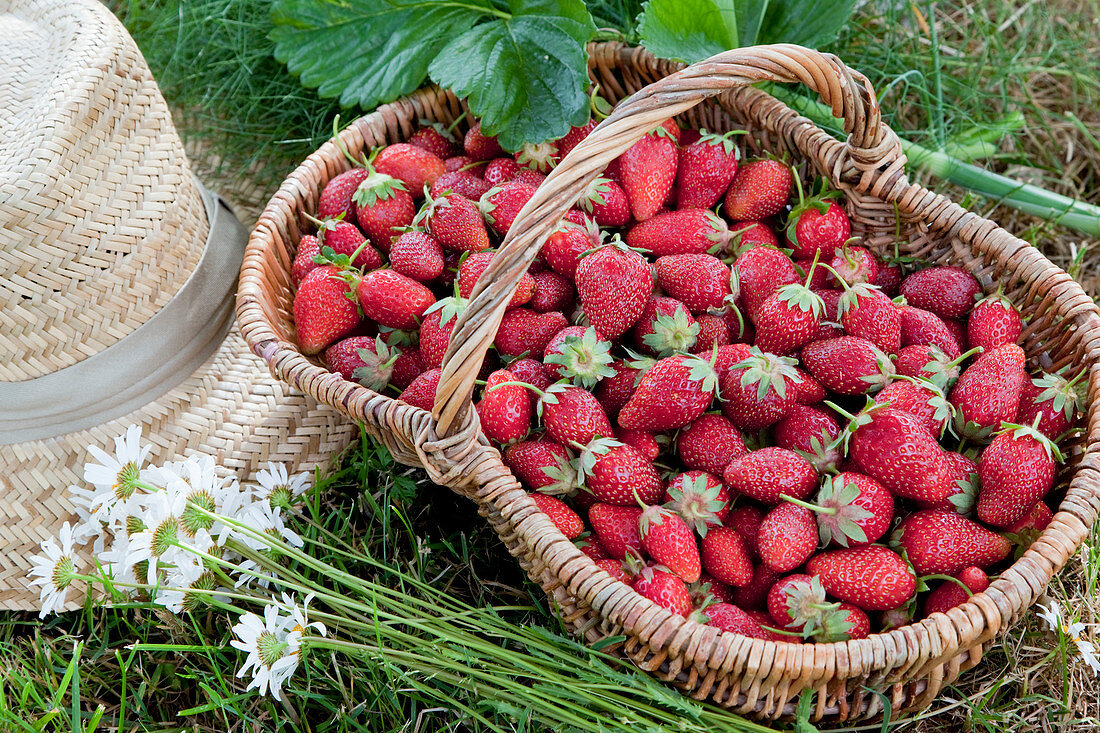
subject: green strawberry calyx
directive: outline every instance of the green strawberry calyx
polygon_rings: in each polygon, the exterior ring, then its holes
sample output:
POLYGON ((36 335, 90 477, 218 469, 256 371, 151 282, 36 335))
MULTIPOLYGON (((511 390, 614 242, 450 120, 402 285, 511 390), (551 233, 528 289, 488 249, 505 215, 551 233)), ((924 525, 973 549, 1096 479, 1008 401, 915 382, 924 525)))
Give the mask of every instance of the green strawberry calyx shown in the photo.
POLYGON ((438 300, 427 309, 424 314, 425 317, 430 314, 437 311, 440 313, 439 325, 444 326, 452 320, 458 317, 465 309, 467 301, 460 296, 456 295, 438 300))
POLYGON ((1012 439, 1021 440, 1029 438, 1041 446, 1049 459, 1060 463, 1064 461, 1064 456, 1056 444, 1036 428, 1042 416, 1037 415, 1033 425, 1029 426, 1006 422, 1002 422, 999 428, 993 435, 1000 435, 1011 434, 1012 439))
POLYGON ((719 498, 721 487, 720 482, 709 487, 708 476, 704 474, 689 478, 686 474, 680 474, 667 489, 670 500, 663 505, 679 515, 701 537, 705 537, 710 526, 720 526, 718 514, 727 504, 719 498))
POLYGON ((394 364, 401 354, 397 348, 393 348, 384 342, 381 336, 375 338, 375 350, 364 348, 357 349, 357 354, 364 364, 355 369, 352 375, 354 379, 367 388, 376 391, 380 390, 388 384, 391 378, 394 364))
POLYGON ((695 344, 700 330, 700 326, 684 307, 678 307, 672 315, 662 314, 657 314, 651 324, 651 332, 643 336, 643 343, 654 351, 661 357, 668 356, 676 352, 686 352, 695 344))
POLYGON ((821 297, 800 282, 783 286, 776 295, 779 301, 787 303, 790 309, 797 309, 807 313, 812 313, 815 318, 820 319, 824 311, 824 303, 821 297))
POLYGON ((370 208, 376 205, 379 201, 383 201, 395 196, 397 191, 407 191, 405 184, 397 178, 376 171, 368 165, 369 174, 360 184, 352 196, 352 200, 359 206, 370 208))
POLYGON ((700 128, 700 138, 694 144, 721 147, 726 155, 734 155, 736 160, 740 160, 741 156, 740 149, 737 147, 733 136, 738 135, 746 135, 749 133, 745 130, 731 130, 723 134, 711 133, 704 128, 700 128))
POLYGON ((730 368, 743 370, 740 381, 742 387, 757 386, 757 400, 762 401, 770 390, 774 391, 779 398, 785 398, 788 382, 800 384, 803 380, 796 367, 797 360, 790 357, 784 357, 764 352, 755 346, 750 349, 750 356, 730 368))
POLYGON ((949 401, 945 392, 939 385, 928 379, 905 375, 895 374, 893 378, 895 381, 900 380, 908 382, 918 386, 927 391, 930 395, 927 400, 927 404, 935 410, 933 417, 941 425, 939 439, 943 438, 946 431, 953 430, 953 423, 956 411, 954 405, 949 401))
POLYGON ((540 172, 544 172, 553 168, 557 161, 557 147, 555 143, 550 141, 546 141, 539 143, 524 143, 518 151, 515 160, 520 166, 540 172))
POLYGON ((892 360, 880 349, 872 344, 870 347, 873 351, 878 371, 873 374, 866 375, 859 377, 860 381, 867 382, 870 386, 869 391, 876 391, 880 390, 889 384, 896 376, 896 368, 892 360))
POLYGON ((544 466, 540 469, 546 477, 552 479, 552 483, 539 487, 537 491, 553 496, 574 496, 583 486, 577 464, 577 459, 572 459, 562 456, 556 456, 554 466, 544 466))
POLYGON ((544 361, 548 364, 557 364, 563 367, 562 371, 573 383, 586 389, 592 389, 601 379, 614 376, 616 372, 611 365, 614 361, 610 342, 602 339, 594 327, 589 326, 581 336, 569 336, 564 339, 558 351, 548 355, 544 361))
POLYGON ((1032 379, 1032 383, 1042 391, 1034 400, 1036 404, 1051 402, 1050 410, 1054 413, 1063 412, 1067 421, 1072 421, 1082 401, 1077 385, 1088 371, 1083 369, 1071 380, 1067 380, 1061 375, 1048 373, 1044 373, 1037 377, 1032 379))
POLYGON ((688 367, 688 379, 699 383, 699 387, 703 392, 718 395, 719 391, 718 374, 715 368, 717 356, 717 345, 712 350, 710 361, 693 354, 678 354, 668 358, 680 358, 682 365, 688 367))
MULTIPOLYGON (((839 602, 827 601, 820 577, 814 575, 809 581, 800 578, 788 584, 783 590, 786 596, 785 609, 792 620, 786 624, 787 631, 800 626, 802 638, 816 637, 820 634, 834 633, 839 630, 840 622, 828 618, 840 612, 846 618, 848 612, 841 610, 839 602)), ((850 625, 845 633, 851 630, 850 625)))
POLYGON ((602 176, 598 176, 587 186, 578 202, 579 207, 586 212, 592 213, 593 208, 597 205, 602 206, 608 203, 607 197, 610 192, 611 180, 602 176))
POLYGON ((873 513, 856 503, 862 493, 858 485, 853 481, 845 481, 842 476, 834 476, 825 480, 816 497, 816 504, 800 502, 784 495, 786 501, 797 504, 816 512, 820 539, 825 546, 833 542, 844 547, 849 547, 851 543, 866 543, 868 539, 865 531, 860 523, 873 518, 873 513))
POLYGON ((625 446, 623 442, 610 438, 596 437, 586 445, 574 445, 580 452, 577 462, 580 478, 585 479, 590 477, 600 457, 605 455, 613 449, 625 446))
POLYGON ((889 403, 876 403, 868 396, 866 405, 858 415, 851 414, 835 403, 827 400, 823 403, 838 414, 848 419, 848 423, 838 437, 837 443, 842 447, 844 456, 848 454, 850 441, 853 434, 861 428, 873 422, 874 413, 887 407, 889 403))
POLYGON ((790 241, 798 243, 796 232, 797 223, 805 212, 812 209, 823 215, 827 213, 829 206, 828 201, 840 197, 841 193, 837 190, 828 189, 825 179, 821 177, 816 179, 808 197, 804 193, 801 183, 801 176, 792 173, 798 196, 798 202, 792 209, 788 216, 787 235, 790 241))
POLYGON ((839 463, 842 457, 839 445, 841 440, 840 436, 834 438, 830 436, 828 432, 823 429, 818 436, 812 437, 810 441, 810 451, 805 451, 795 448, 794 452, 800 455, 813 465, 814 469, 820 474, 831 474, 837 472, 839 463))

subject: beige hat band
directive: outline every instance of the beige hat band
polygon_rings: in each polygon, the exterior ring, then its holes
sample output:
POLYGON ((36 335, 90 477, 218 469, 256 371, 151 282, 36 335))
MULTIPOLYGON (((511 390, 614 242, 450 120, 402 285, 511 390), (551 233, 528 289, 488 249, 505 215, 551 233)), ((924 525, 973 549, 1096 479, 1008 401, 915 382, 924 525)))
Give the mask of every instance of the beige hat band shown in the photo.
POLYGON ((227 202, 199 185, 210 226, 208 240, 200 262, 174 297, 139 327, 109 347, 73 365, 33 379, 16 382, 0 382, 0 444, 38 440, 93 427, 141 408, 181 383, 215 352, 223 341, 233 319, 235 288, 248 232, 229 209, 227 202))

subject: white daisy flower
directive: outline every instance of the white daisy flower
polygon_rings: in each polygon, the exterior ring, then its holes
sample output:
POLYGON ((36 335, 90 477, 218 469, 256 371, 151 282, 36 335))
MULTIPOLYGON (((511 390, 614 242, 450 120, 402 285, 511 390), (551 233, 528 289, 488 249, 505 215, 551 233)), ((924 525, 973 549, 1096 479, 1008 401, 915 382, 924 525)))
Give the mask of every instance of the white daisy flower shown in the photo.
MULTIPOLYGON (((248 490, 242 487, 238 481, 235 479, 223 489, 217 511, 220 517, 240 521, 242 517, 255 502, 253 494, 248 490)), ((214 525, 211 530, 215 536, 218 544, 223 546, 229 538, 237 536, 237 529, 221 521, 215 521, 214 525)))
MULTIPOLYGON (((133 559, 129 535, 124 528, 115 532, 113 541, 110 547, 94 554, 104 572, 109 575, 115 583, 128 584, 136 584, 138 580, 134 568, 137 562, 133 559)), ((122 592, 132 593, 133 589, 123 587, 122 592)))
POLYGON ((278 580, 275 576, 265 571, 259 569, 259 564, 252 560, 248 559, 244 559, 237 563, 238 567, 237 573, 238 577, 234 585, 236 589, 250 584, 254 581, 257 585, 266 589, 269 588, 272 582, 278 580))
POLYGON ((41 586, 40 595, 40 619, 52 613, 59 612, 65 604, 68 589, 76 575, 76 569, 82 562, 74 551, 74 532, 69 522, 65 522, 59 534, 60 545, 50 537, 41 544, 42 554, 31 558, 32 566, 28 576, 32 578, 29 584, 41 586))
POLYGON ((187 506, 185 490, 185 485, 171 481, 164 490, 148 496, 147 503, 139 516, 145 529, 130 535, 130 558, 134 563, 148 561, 147 581, 151 586, 157 583, 157 571, 160 560, 171 550, 176 549, 175 545, 181 532, 180 521, 187 506))
POLYGON ((284 617, 278 604, 273 603, 264 608, 264 620, 252 613, 244 613, 232 630, 238 638, 231 641, 232 646, 247 653, 246 661, 237 674, 238 679, 250 673, 254 676, 247 689, 257 688, 261 695, 269 693, 276 700, 282 700, 281 688, 284 682, 292 676, 299 663, 298 633, 293 640, 289 639, 293 619, 289 616, 284 617))
POLYGON ((285 607, 288 611, 292 621, 291 634, 298 634, 299 639, 311 628, 315 629, 319 635, 323 637, 327 635, 327 630, 322 622, 309 622, 307 616, 309 602, 314 598, 314 594, 310 593, 306 596, 300 609, 296 604, 291 594, 283 593, 282 596, 285 607))
POLYGON ((306 472, 300 473, 292 478, 288 477, 288 473, 285 465, 280 463, 268 462, 268 468, 260 470, 256 476, 257 485, 254 489, 257 499, 266 500, 273 506, 289 509, 298 503, 297 499, 310 487, 310 474, 306 472))
MULTIPOLYGON (((286 526, 281 514, 281 508, 272 506, 267 502, 254 502, 242 510, 237 519, 254 530, 265 534, 274 539, 280 539, 293 546, 298 548, 302 547, 304 543, 300 536, 286 526)), ((239 532, 237 536, 247 547, 260 551, 272 549, 272 545, 264 540, 239 532)))
POLYGON ((96 490, 92 492, 80 490, 74 493, 93 515, 110 525, 115 525, 125 517, 128 503, 144 480, 143 465, 153 446, 140 444, 141 432, 139 425, 130 425, 124 435, 114 438, 116 453, 112 456, 97 446, 90 445, 87 450, 99 463, 89 462, 84 465, 84 478, 96 490))
POLYGON ((1096 645, 1083 636, 1087 626, 1079 621, 1068 624, 1061 618, 1061 608, 1056 601, 1051 600, 1047 607, 1039 606, 1038 616, 1047 622, 1051 630, 1057 632, 1061 638, 1068 638, 1073 642, 1081 658, 1096 674, 1100 674, 1100 660, 1097 656, 1098 651, 1096 645))

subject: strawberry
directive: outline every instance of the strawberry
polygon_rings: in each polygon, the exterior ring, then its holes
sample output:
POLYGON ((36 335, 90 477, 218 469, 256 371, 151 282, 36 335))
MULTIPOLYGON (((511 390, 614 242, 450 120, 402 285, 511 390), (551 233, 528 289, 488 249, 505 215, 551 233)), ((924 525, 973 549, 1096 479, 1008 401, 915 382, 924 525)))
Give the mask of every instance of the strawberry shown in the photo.
POLYGON ((632 582, 632 576, 622 565, 620 561, 608 558, 606 559, 597 560, 595 564, 609 574, 614 579, 628 585, 632 582))
POLYGON ((967 325, 960 321, 951 319, 945 319, 944 323, 948 330, 952 335, 961 352, 968 351, 970 347, 967 336, 967 325))
POLYGON ((811 343, 802 349, 801 355, 803 363, 813 377, 830 391, 845 395, 859 395, 879 390, 887 384, 895 373, 893 364, 881 350, 867 339, 851 336, 844 336, 811 343))
POLYGON ((577 385, 590 390, 603 378, 615 376, 615 370, 610 366, 613 360, 610 353, 611 345, 594 327, 567 326, 552 337, 545 348, 544 360, 548 374, 552 380, 567 379, 577 385))
MULTIPOLYGON (((583 125, 573 127, 564 136, 557 141, 558 154, 562 159, 578 144, 591 133, 599 123, 599 119, 592 118, 583 125)), ((599 100, 605 104, 604 100, 599 100)))
POLYGON ((568 322, 564 315, 558 312, 539 313, 522 307, 509 309, 503 316, 494 341, 494 346, 502 355, 519 356, 527 355, 540 360, 544 357, 545 349, 551 338, 563 328, 567 326, 568 322))
POLYGON ((791 196, 794 177, 790 168, 783 162, 776 160, 756 160, 741 165, 733 178, 725 196, 724 211, 732 220, 758 220, 778 214, 786 205, 791 196))
POLYGON ((700 313, 712 308, 721 308, 730 294, 730 269, 717 258, 707 254, 686 254, 682 255, 668 255, 657 258, 655 268, 658 282, 663 290, 670 296, 684 303, 692 313, 700 313))
POLYGON ((981 292, 981 288, 975 277, 962 268, 950 266, 937 266, 916 271, 907 277, 901 284, 900 293, 909 305, 929 311, 944 319, 962 319, 968 314, 981 292))
MULTIPOLYGON (((586 531, 573 541, 574 546, 584 554, 598 564, 602 561, 611 559, 600 543, 595 537, 592 532, 586 531)), ((613 561, 615 565, 619 570, 623 569, 619 561, 613 561)), ((600 566, 607 570, 607 566, 600 566)))
POLYGON ((830 273, 834 274, 829 279, 831 287, 839 287, 843 283, 850 285, 861 283, 873 283, 877 276, 878 262, 870 251, 865 248, 857 246, 851 246, 845 243, 832 257, 828 262, 830 273))
POLYGON ((469 172, 478 176, 482 176, 485 168, 485 163, 475 161, 465 155, 458 155, 445 159, 444 164, 446 172, 453 172, 462 171, 469 172))
POLYGON ((449 158, 459 153, 460 149, 455 136, 439 123, 428 123, 428 126, 422 127, 410 136, 408 143, 426 150, 442 160, 449 158))
MULTIPOLYGON (((594 393, 597 399, 604 408, 609 417, 617 418, 618 414, 633 394, 644 370, 633 364, 642 362, 636 360, 619 360, 612 362, 611 367, 616 374, 603 378, 595 389, 594 393)), ((657 362, 652 359, 646 358, 645 369, 657 362)))
POLYGON ((700 130, 701 135, 698 140, 682 146, 679 151, 676 177, 677 189, 676 205, 678 209, 691 208, 710 209, 724 196, 737 171, 740 154, 732 138, 736 131, 732 131, 719 135, 700 130))
POLYGON ((894 498, 886 488, 869 476, 851 472, 843 472, 825 480, 815 499, 815 504, 792 501, 815 512, 818 530, 822 544, 826 546, 833 542, 844 547, 856 547, 873 543, 883 536, 890 527, 894 514, 894 498))
POLYGON ((852 420, 848 428, 849 453, 862 472, 877 480, 896 496, 931 503, 942 501, 953 492, 956 473, 943 450, 917 419, 907 413, 888 406, 874 405, 852 420))
POLYGON ((419 196, 426 186, 431 186, 439 176, 446 172, 446 168, 442 160, 432 153, 421 147, 406 143, 395 143, 382 148, 373 159, 374 169, 379 173, 385 174, 401 181, 414 196, 419 196))
POLYGON ((520 170, 521 165, 512 158, 504 157, 500 157, 489 161, 485 168, 483 178, 490 186, 490 188, 500 186, 504 183, 513 180, 520 170))
MULTIPOLYGON (((805 574, 799 573, 787 576, 776 582, 767 593, 767 606, 768 614, 775 625, 781 629, 797 632, 804 638, 825 641, 841 641, 852 628, 849 618, 849 612, 841 609, 841 603, 827 601, 821 579, 805 574)), ((788 641, 795 641, 798 637, 784 637, 788 641)))
POLYGON ((372 243, 384 251, 389 252, 393 241, 399 236, 398 230, 408 227, 412 222, 416 214, 416 206, 404 183, 393 177, 373 169, 352 196, 356 206, 356 216, 360 226, 372 243))
MULTIPOLYGON (((730 589, 730 601, 740 607, 747 610, 762 609, 766 607, 768 592, 782 576, 761 563, 753 565, 753 574, 752 579, 748 584, 730 589)), ((761 619, 761 623, 771 627, 774 623, 764 610, 765 619, 761 619)))
POLYGON ((554 384, 542 394, 539 406, 540 413, 548 434, 552 439, 565 446, 586 445, 596 437, 606 437, 612 435, 613 430, 602 408, 589 391, 563 384, 554 384))
POLYGON ((528 496, 542 512, 546 514, 562 534, 571 540, 576 538, 584 531, 585 527, 583 520, 567 505, 559 499, 537 492, 528 494, 528 496))
POLYGON ((717 375, 712 364, 692 355, 675 355, 660 360, 643 375, 635 391, 618 416, 619 425, 626 429, 668 430, 684 426, 701 416, 709 408, 717 386, 717 375))
POLYGON ((350 259, 348 264, 363 270, 372 270, 381 266, 382 261, 380 256, 354 224, 338 220, 319 220, 308 217, 317 227, 317 236, 322 254, 327 247, 337 255, 343 255, 350 259))
POLYGON ((495 137, 481 133, 481 121, 476 121, 471 126, 464 137, 463 146, 466 155, 474 161, 486 161, 505 156, 505 152, 495 137))
POLYGON ((467 171, 448 171, 440 176, 430 188, 430 195, 437 198, 447 192, 457 193, 473 201, 478 201, 485 193, 491 189, 492 185, 483 179, 467 171))
POLYGON ((615 182, 599 175, 582 193, 577 205, 582 210, 588 214, 601 227, 623 227, 632 221, 631 209, 625 191, 615 182))
POLYGON ((398 353, 392 367, 392 372, 389 383, 399 390, 405 390, 417 377, 427 369, 420 356, 420 352, 417 347, 400 345, 396 347, 398 353))
POLYGON ((1019 405, 1014 422, 1018 424, 1030 425, 1052 440, 1056 440, 1069 430, 1076 421, 1080 400, 1076 385, 1088 371, 1083 370, 1072 380, 1068 380, 1056 374, 1043 373, 1038 377, 1024 381, 1019 405))
POLYGON ((971 566, 963 569, 955 575, 957 582, 949 580, 942 583, 931 592, 925 600, 924 609, 925 617, 937 612, 944 613, 968 601, 973 594, 985 591, 989 586, 989 578, 981 568, 971 566))
POLYGON ((692 530, 678 514, 661 506, 646 506, 639 518, 639 532, 644 550, 655 560, 663 565, 687 583, 698 581, 701 570, 701 564, 698 547, 692 530))
POLYGON ((699 331, 694 346, 690 349, 690 353, 702 355, 708 354, 718 347, 731 344, 728 325, 722 316, 703 313, 696 315, 695 320, 699 327, 699 331))
POLYGON ((961 515, 968 515, 972 513, 976 503, 979 487, 978 464, 967 455, 948 451, 945 455, 951 469, 951 492, 941 501, 932 503, 924 502, 917 502, 924 508, 933 509, 947 509, 961 515))
POLYGON ((529 357, 525 357, 512 362, 508 368, 518 380, 531 385, 539 390, 546 390, 553 382, 544 364, 529 357))
POLYGON ((1017 343, 1022 330, 1022 319, 1016 308, 1003 295, 995 294, 979 301, 973 306, 967 324, 967 337, 970 345, 980 347, 986 352, 1008 343, 1017 343))
POLYGON ((1025 354, 1019 346, 1012 342, 982 355, 962 373, 950 394, 950 400, 956 409, 955 424, 960 435, 981 439, 986 437, 1003 422, 1015 419, 1027 374, 1025 370, 1025 354))
POLYGON ((684 581, 675 575, 652 567, 644 567, 635 577, 632 583, 634 590, 659 606, 675 614, 686 617, 692 612, 691 595, 684 581))
POLYGON ((1061 460, 1061 454, 1051 441, 1034 428, 1005 423, 987 448, 982 452, 979 463, 979 473, 981 484, 977 505, 977 518, 996 527, 1008 527, 1025 515, 1040 500, 1049 492, 1056 474, 1055 462, 1061 460))
POLYGON ((620 561, 627 557, 628 552, 642 552, 642 543, 638 528, 643 509, 635 505, 621 506, 603 503, 597 503, 588 510, 588 518, 593 532, 598 539, 600 544, 611 558, 620 561))
POLYGON ((800 566, 813 555, 817 547, 818 531, 813 512, 803 507, 791 503, 783 502, 771 509, 765 517, 760 526, 757 541, 757 550, 764 565, 778 572, 788 572, 800 566))
POLYGON ((764 247, 755 247, 741 253, 734 262, 732 269, 731 283, 734 297, 740 296, 749 318, 755 322, 756 314, 767 298, 786 285, 798 283, 802 280, 793 262, 781 251, 764 247))
POLYGON ((634 219, 640 222, 650 218, 659 210, 669 194, 675 180, 678 162, 677 145, 679 130, 671 118, 636 142, 619 157, 619 170, 622 187, 627 196, 634 219))
POLYGON ((356 336, 343 339, 329 346, 324 353, 325 362, 332 371, 340 373, 346 380, 357 382, 374 391, 379 391, 390 382, 394 365, 400 354, 396 347, 391 348, 380 337, 356 336))
POLYGON ((672 478, 669 482, 664 495, 665 506, 674 511, 690 525, 699 536, 705 537, 711 527, 722 526, 722 522, 728 512, 729 493, 721 481, 713 474, 698 470, 690 470, 672 478))
POLYGON ((497 443, 508 444, 520 441, 525 437, 530 429, 532 417, 532 406, 525 387, 515 384, 516 377, 508 370, 496 370, 488 377, 482 399, 476 406, 482 430, 486 436, 497 443))
POLYGON ((541 272, 536 272, 531 275, 535 283, 535 290, 529 304, 532 309, 538 312, 566 311, 573 302, 575 295, 575 291, 571 282, 565 277, 551 270, 546 270, 541 272))
MULTIPOLYGON (((494 258, 495 252, 487 251, 471 253, 463 260, 460 266, 457 279, 459 296, 464 299, 469 299, 477 282, 494 258)), ((515 308, 526 304, 533 297, 535 290, 535 281, 529 273, 524 273, 514 290, 512 297, 508 304, 508 308, 515 308)))
POLYGON ((645 430, 631 430, 615 427, 614 432, 615 439, 634 448, 651 462, 656 461, 661 451, 661 445, 653 433, 645 430))
POLYGON ((842 602, 839 606, 839 610, 847 614, 837 623, 840 627, 840 633, 838 637, 818 639, 822 641, 842 641, 866 638, 870 635, 870 619, 866 612, 850 603, 842 602), (844 626, 848 627, 845 632, 844 626))
POLYGON ((502 452, 502 460, 528 490, 551 495, 573 495, 580 486, 574 462, 568 449, 552 440, 541 439, 516 442, 506 446, 502 452))
POLYGON ((636 505, 639 501, 647 505, 656 504, 663 494, 663 485, 651 462, 635 449, 616 440, 605 438, 595 438, 586 445, 579 458, 579 465, 588 490, 598 501, 621 506, 636 505))
POLYGON ((700 254, 727 249, 730 238, 730 231, 725 221, 709 210, 692 208, 658 213, 645 220, 641 220, 627 231, 625 238, 627 244, 657 257, 688 254, 700 254))
POLYGON ((427 309, 421 322, 420 337, 420 345, 421 357, 426 367, 437 368, 442 366, 443 358, 449 345, 452 331, 457 321, 457 316, 465 309, 465 301, 456 297, 450 297, 438 301, 427 309))
POLYGON ((959 365, 962 355, 952 361, 939 347, 934 345, 912 344, 899 350, 896 365, 897 375, 923 379, 931 382, 941 389, 947 390, 954 385, 960 373, 959 365))
POLYGON ((844 293, 838 301, 838 311, 839 321, 848 335, 866 338, 886 354, 895 354, 901 350, 901 313, 895 304, 877 287, 862 282, 850 287, 844 282, 844 293))
POLYGON ((762 246, 779 249, 779 242, 777 236, 766 223, 758 221, 738 221, 729 225, 730 235, 730 251, 735 255, 757 246, 762 246))
POLYGON ((357 295, 364 314, 380 324, 391 328, 407 330, 417 328, 427 309, 436 301, 431 291, 420 283, 390 269, 381 269, 365 274, 357 286, 357 295))
POLYGON ((806 378, 794 365, 796 360, 762 352, 758 347, 752 347, 746 358, 727 369, 720 379, 720 393, 723 413, 737 428, 751 432, 759 431, 779 421, 797 401, 794 386, 806 378))
POLYGON ((941 574, 954 574, 971 565, 985 568, 1006 558, 1011 550, 1011 544, 1007 539, 952 511, 941 509, 929 509, 915 512, 904 519, 891 536, 891 546, 901 547, 918 575, 941 574))
POLYGON ((535 187, 512 181, 495 187, 486 192, 478 202, 478 207, 482 215, 495 232, 503 236, 507 234, 519 212, 536 191, 535 187))
POLYGON ((414 379, 412 383, 399 395, 398 400, 430 412, 434 406, 437 389, 441 374, 441 369, 433 368, 424 372, 414 379))
MULTIPOLYGON (((537 188, 545 181, 546 176, 535 171, 522 167, 513 180, 514 183, 519 184, 526 185, 533 188, 537 188)), ((571 213, 576 210, 571 210, 571 213)))
POLYGON ((830 412, 814 407, 797 404, 789 406, 786 413, 771 429, 774 444, 778 447, 794 451, 808 460, 818 473, 825 473, 836 469, 843 457, 836 442, 841 430, 838 423, 830 412))
POLYGON ((316 354, 332 343, 347 335, 359 325, 360 313, 354 292, 337 267, 330 265, 323 265, 312 270, 302 280, 295 295, 292 308, 299 346, 306 355, 316 354))
POLYGON ((547 173, 557 164, 559 157, 556 143, 551 141, 537 143, 526 143, 515 153, 514 158, 519 165, 525 168, 542 173, 547 173))
POLYGON ((1044 501, 1039 501, 1020 519, 1005 528, 1005 534, 1020 536, 1026 533, 1038 534, 1044 531, 1053 518, 1053 513, 1044 501))
POLYGON ((808 197, 804 196, 799 177, 794 175, 794 182, 798 193, 799 201, 792 209, 787 218, 787 237, 793 246, 793 258, 810 260, 817 256, 830 261, 837 249, 842 247, 848 240, 851 232, 850 221, 843 208, 833 201, 827 200, 840 195, 838 191, 826 190, 823 185, 819 192, 808 197))
POLYGON ((806 566, 806 573, 819 577, 824 588, 831 596, 852 604, 865 611, 888 610, 899 607, 913 597, 916 589, 916 580, 911 567, 897 554, 885 547, 876 544, 862 547, 836 550, 819 554, 810 559, 806 566))
POLYGON ((889 297, 894 298, 898 295, 903 278, 900 266, 896 264, 889 264, 879 260, 876 276, 872 283, 879 288, 889 297))
POLYGON ((677 438, 677 451, 682 462, 690 469, 695 469, 721 476, 731 459, 744 455, 747 451, 740 433, 729 420, 721 415, 707 413, 701 416, 681 429, 677 438))
POLYGON ((824 305, 820 297, 804 285, 796 283, 784 286, 764 300, 754 315, 754 323, 756 331, 754 345, 764 351, 780 355, 789 354, 810 343, 817 331, 823 313, 824 305))
POLYGON ((700 579, 694 583, 689 585, 689 590, 697 610, 701 610, 703 606, 715 603, 733 603, 733 587, 718 581, 704 570, 700 575, 700 579))
POLYGON ((581 226, 571 222, 562 222, 556 230, 550 234, 542 248, 542 254, 551 269, 569 279, 574 280, 577 267, 583 254, 601 244, 601 233, 595 223, 590 220, 588 226, 581 226))
POLYGON ((903 347, 916 344, 936 346, 951 359, 957 359, 962 353, 960 345, 944 321, 932 312, 909 306, 903 306, 899 309, 901 313, 901 342, 903 347))
POLYGON ((908 413, 917 419, 934 438, 940 439, 953 418, 954 410, 943 391, 932 383, 924 380, 907 377, 898 377, 877 394, 874 399, 875 403, 890 404, 895 408, 908 413))
POLYGON ((805 282, 808 288, 817 292, 823 290, 830 289, 827 284, 828 274, 824 266, 818 267, 813 259, 795 259, 794 263, 801 276, 806 279, 805 282))
POLYGON ((817 475, 810 463, 793 451, 774 447, 765 447, 733 459, 723 473, 723 480, 729 488, 769 505, 780 503, 784 494, 802 500, 811 493, 817 484, 817 475))
POLYGON ((584 312, 590 323, 610 340, 617 341, 641 317, 651 294, 653 285, 650 265, 641 255, 619 243, 612 243, 600 247, 581 258, 576 270, 576 285, 584 312))
POLYGON ((318 200, 318 218, 323 220, 341 218, 345 221, 355 221, 355 205, 352 198, 362 181, 369 175, 369 171, 362 167, 355 167, 332 178, 323 188, 318 200))
POLYGON ((428 196, 426 203, 414 221, 416 223, 426 222, 427 230, 440 244, 444 249, 459 252, 477 252, 487 249, 490 244, 488 234, 477 205, 470 200, 456 193, 445 193, 438 196, 428 196))
POLYGON ((442 248, 434 238, 423 232, 412 231, 401 234, 393 243, 389 253, 390 265, 397 272, 419 282, 425 283, 435 280, 442 274, 444 267, 444 260, 442 248))
POLYGON ((314 234, 303 235, 298 245, 292 267, 292 280, 297 287, 305 276, 317 266, 314 258, 320 256, 320 241, 314 234))
POLYGON ((673 298, 656 296, 649 298, 641 315, 632 328, 631 337, 638 350, 648 355, 664 357, 677 352, 687 352, 694 346, 699 330, 698 325, 686 306, 673 298))
POLYGON ((767 638, 764 631, 758 622, 744 611, 733 604, 719 602, 704 607, 695 613, 699 618, 695 619, 700 623, 718 628, 725 632, 735 633, 754 638, 767 638))

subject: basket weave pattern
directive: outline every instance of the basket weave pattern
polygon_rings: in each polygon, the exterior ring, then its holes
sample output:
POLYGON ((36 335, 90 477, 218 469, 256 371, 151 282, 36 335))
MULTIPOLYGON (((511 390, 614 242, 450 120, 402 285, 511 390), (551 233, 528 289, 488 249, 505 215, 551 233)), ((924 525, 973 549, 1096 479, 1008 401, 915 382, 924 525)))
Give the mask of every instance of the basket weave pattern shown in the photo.
MULTIPOLYGON (((294 344, 289 273, 294 250, 323 185, 349 166, 334 143, 328 142, 293 173, 268 205, 250 239, 239 292, 238 315, 245 338, 278 377, 360 421, 404 463, 423 466, 431 478, 473 499, 527 573, 545 589, 563 620, 591 642, 622 634, 626 641, 609 649, 699 699, 710 699, 741 712, 771 717, 791 714, 798 695, 808 689, 817 692, 813 719, 852 719, 882 714, 882 692, 894 710, 921 707, 980 659, 983 647, 1027 609, 1084 538, 1100 507, 1097 446, 1100 388, 1100 313, 1080 287, 1033 248, 992 223, 907 180, 898 138, 881 122, 875 96, 864 78, 833 57, 789 45, 735 50, 687 68, 655 59, 644 51, 613 43, 590 45, 590 76, 613 103, 632 95, 554 170, 517 218, 501 250, 479 282, 455 328, 432 415, 346 381, 303 356, 294 344), (1068 490, 1052 523, 1033 546, 985 592, 945 614, 861 640, 828 644, 776 643, 718 631, 671 614, 610 577, 571 544, 533 504, 480 432, 469 400, 482 358, 491 344, 512 291, 548 233, 600 169, 670 115, 683 124, 715 130, 744 128, 755 151, 784 155, 843 190, 854 233, 872 248, 969 268, 988 291, 998 284, 1029 319, 1021 340, 1033 369, 1077 364, 1089 368, 1086 433, 1069 446, 1068 490), (845 122, 848 141, 837 140, 762 91, 746 86, 761 80, 801 82, 819 94, 845 122)), ((448 92, 427 88, 359 119, 340 136, 352 152, 405 139, 423 118, 448 124, 464 111, 448 92)))

